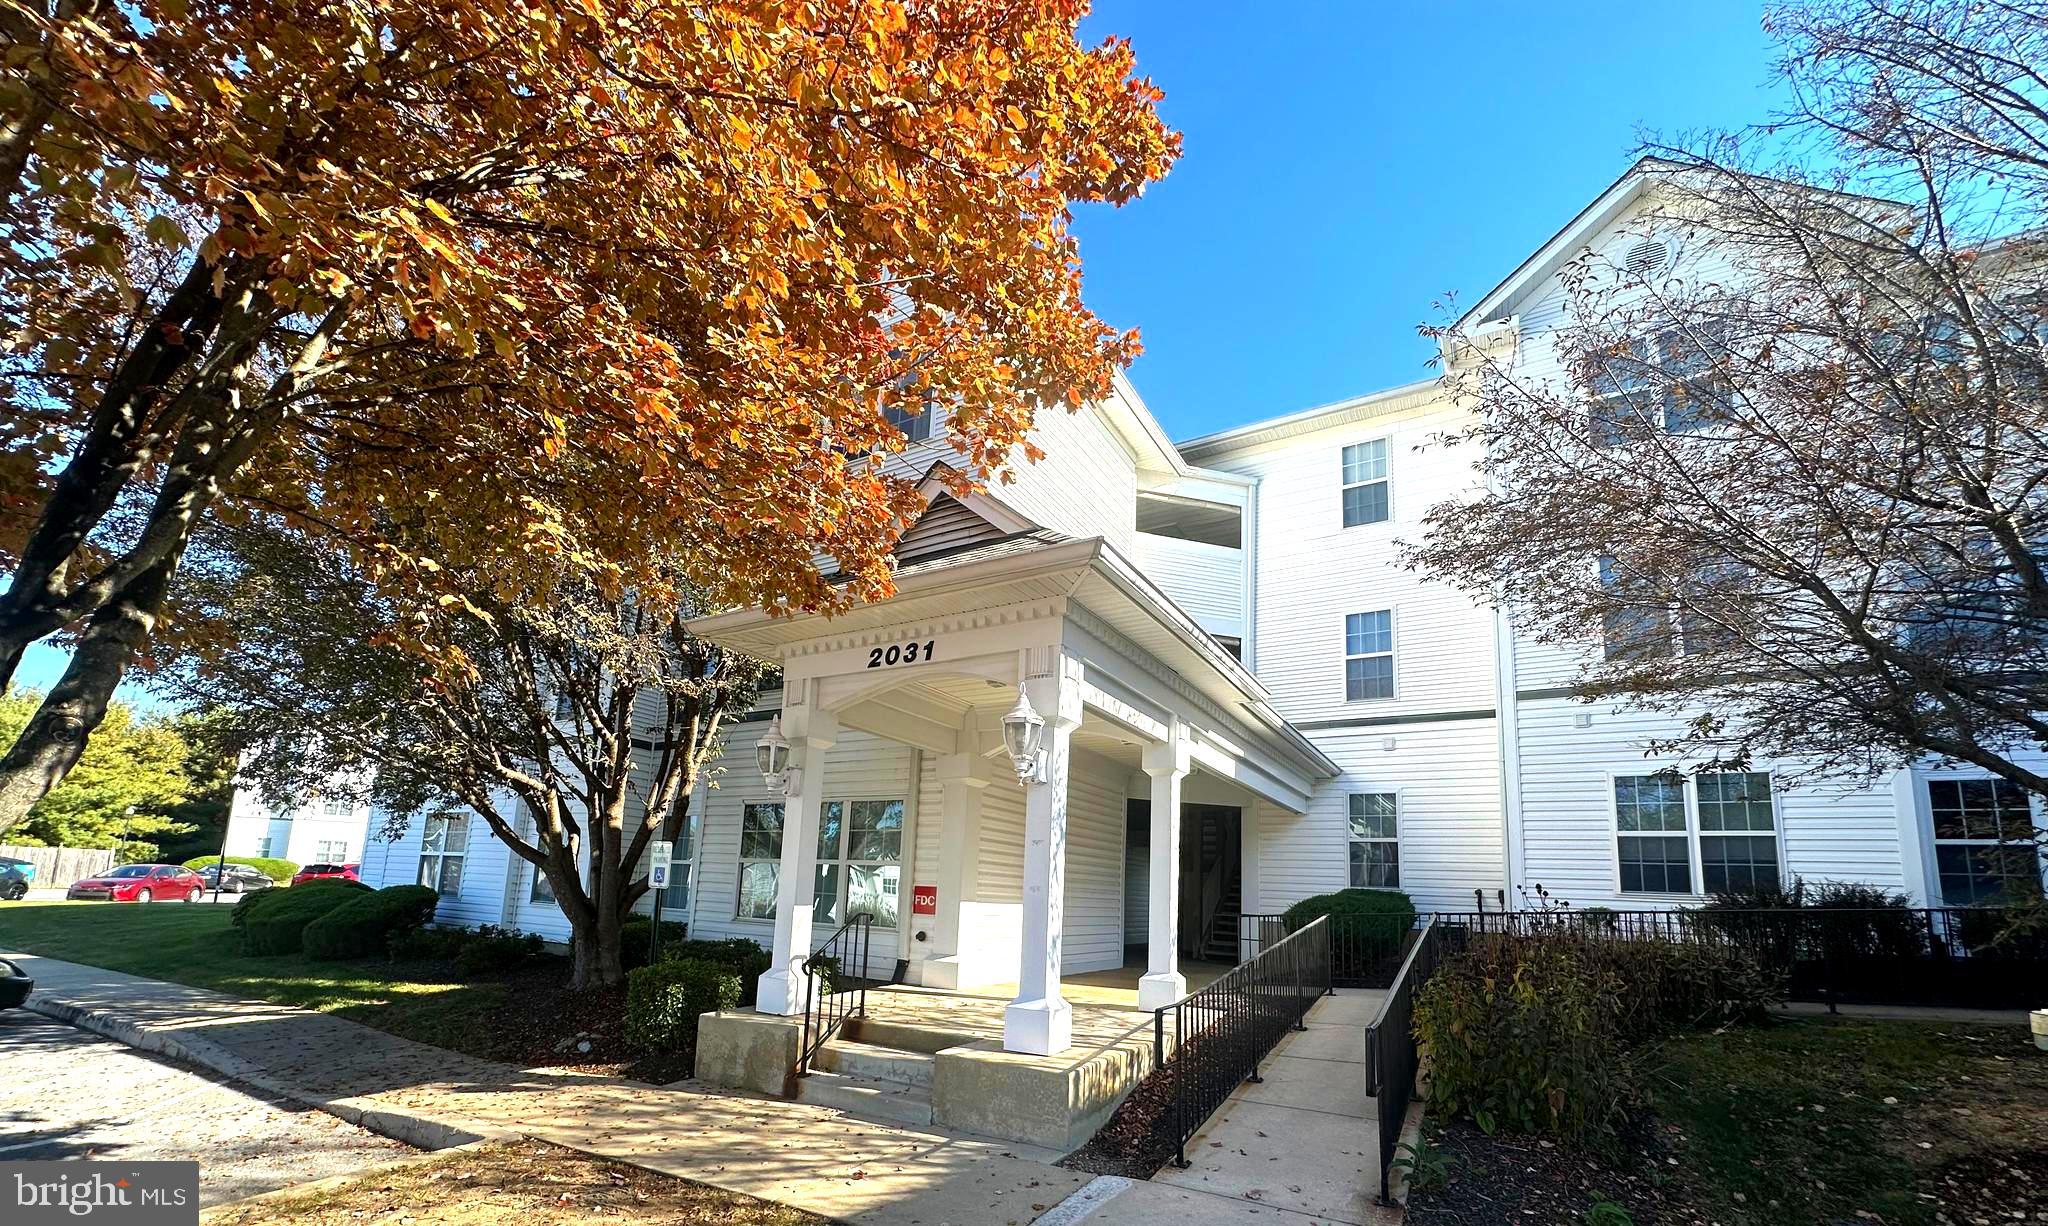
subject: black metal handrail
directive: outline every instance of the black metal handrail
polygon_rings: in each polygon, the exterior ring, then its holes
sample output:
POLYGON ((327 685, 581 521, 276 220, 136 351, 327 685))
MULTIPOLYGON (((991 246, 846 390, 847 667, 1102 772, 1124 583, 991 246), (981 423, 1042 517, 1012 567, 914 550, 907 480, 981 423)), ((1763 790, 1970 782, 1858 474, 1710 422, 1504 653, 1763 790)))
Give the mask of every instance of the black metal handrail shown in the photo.
POLYGON ((848 1018, 864 1016, 868 963, 873 917, 870 913, 852 916, 820 948, 801 963, 805 981, 805 998, 801 1041, 793 1076, 807 1076, 816 1053, 830 1040, 848 1018), (851 984, 852 990, 841 990, 851 984))
POLYGON ((1316 1000, 1331 991, 1331 929, 1326 916, 1278 939, 1198 991, 1154 1011, 1155 1076, 1165 1076, 1171 1099, 1177 1166, 1187 1167, 1185 1144, 1243 1081, 1260 1082, 1259 1064, 1288 1031, 1303 1029, 1303 1019, 1316 1000), (1168 1051, 1169 1015, 1173 1045, 1168 1051))
POLYGON ((1600 941, 1658 940, 1726 948, 1747 954, 1767 969, 1784 973, 1787 999, 1825 1003, 1936 1004, 1989 1008, 2029 1007, 2031 985, 2048 977, 2048 938, 2040 934, 2002 941, 2008 912, 1998 907, 1938 908, 1839 908, 1809 906, 1774 909, 1695 908, 1664 910, 1553 909, 1479 913, 1438 913, 1437 922, 1475 933, 1526 936, 1565 934, 1600 941))
POLYGON ((1414 1091, 1419 1054, 1413 1028, 1414 996, 1441 963, 1448 938, 1447 927, 1432 917, 1426 919, 1398 972, 1378 1014, 1366 1032, 1367 1094, 1373 1098, 1377 1115, 1381 1181, 1380 1204, 1391 1205, 1391 1165, 1414 1091))
MULTIPOLYGON (((1337 988, 1385 988, 1391 983, 1416 928, 1402 925, 1396 916, 1340 914, 1330 916, 1332 983, 1337 988)), ((1239 921, 1239 961, 1246 961, 1289 935, 1284 914, 1242 914, 1239 921)))

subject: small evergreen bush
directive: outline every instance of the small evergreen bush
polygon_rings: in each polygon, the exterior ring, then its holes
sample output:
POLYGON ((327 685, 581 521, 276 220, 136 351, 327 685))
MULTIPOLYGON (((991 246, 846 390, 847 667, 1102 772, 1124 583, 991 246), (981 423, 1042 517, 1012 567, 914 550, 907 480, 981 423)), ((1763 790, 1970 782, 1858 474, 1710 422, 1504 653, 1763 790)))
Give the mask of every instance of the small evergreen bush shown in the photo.
POLYGON ((263 891, 253 896, 257 903, 246 914, 242 929, 242 952, 251 955, 279 955, 301 952, 304 930, 310 923, 372 891, 333 888, 311 889, 301 887, 283 890, 263 891))
POLYGON ((411 962, 453 962, 471 935, 468 931, 459 927, 433 927, 429 926, 407 931, 391 932, 386 943, 387 952, 392 961, 411 962))
POLYGON ((739 976, 726 966, 696 958, 664 962, 633 970, 627 975, 626 1036, 632 1047, 648 1051, 678 1051, 694 1056, 699 1018, 702 1013, 739 1007, 741 986, 739 976))
POLYGON ((514 928, 486 924, 464 934, 454 956, 455 965, 467 977, 501 974, 517 968, 543 951, 544 941, 538 934, 523 933, 514 928))
MULTIPOLYGON (((623 920, 620 927, 620 953, 622 966, 629 970, 649 964, 652 958, 653 921, 651 917, 635 915, 623 920)), ((687 937, 687 925, 672 921, 663 921, 661 932, 661 953, 664 961, 669 959, 669 950, 684 943, 687 937)))
MULTIPOLYGON (((290 861, 276 858, 227 856, 226 863, 254 868, 278 884, 287 883, 299 870, 301 866, 290 861)), ((218 864, 222 858, 217 855, 207 855, 184 861, 182 866, 197 872, 218 864)))
POLYGON ((313 920, 304 929, 301 946, 308 957, 323 960, 364 957, 386 950, 393 935, 419 929, 432 920, 439 899, 435 890, 417 885, 398 885, 355 898, 313 920))
POLYGON ((699 960, 725 966, 741 978, 742 1006, 754 1004, 759 977, 772 966, 772 956, 767 949, 751 939, 742 937, 717 940, 704 939, 680 941, 672 946, 666 943, 666 933, 661 961, 699 960))
POLYGON ((345 892, 362 893, 372 892, 372 887, 360 882, 337 878, 322 878, 288 889, 273 889, 247 894, 238 898, 231 912, 230 923, 237 933, 246 936, 249 917, 260 910, 279 904, 288 897, 302 896, 307 891, 341 890, 345 892))
POLYGON ((1353 888, 1329 894, 1308 897, 1285 910, 1281 922, 1290 935, 1319 917, 1328 916, 1331 929, 1333 973, 1337 979, 1390 982, 1417 916, 1414 904, 1406 894, 1396 890, 1353 888))

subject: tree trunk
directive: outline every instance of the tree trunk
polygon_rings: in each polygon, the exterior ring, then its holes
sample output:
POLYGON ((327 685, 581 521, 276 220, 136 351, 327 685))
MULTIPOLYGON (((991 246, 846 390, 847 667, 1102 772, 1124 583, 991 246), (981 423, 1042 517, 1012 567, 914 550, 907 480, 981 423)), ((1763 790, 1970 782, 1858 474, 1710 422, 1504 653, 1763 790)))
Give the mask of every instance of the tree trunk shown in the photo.
POLYGON ((587 919, 572 918, 572 975, 570 984, 571 990, 582 991, 621 985, 625 979, 620 946, 620 923, 615 909, 599 905, 596 915, 587 919))
POLYGON ((65 671, 0 763, 0 833, 19 823, 77 762, 91 733, 100 725, 127 665, 148 638, 160 614, 182 553, 180 549, 144 572, 92 615, 65 671))

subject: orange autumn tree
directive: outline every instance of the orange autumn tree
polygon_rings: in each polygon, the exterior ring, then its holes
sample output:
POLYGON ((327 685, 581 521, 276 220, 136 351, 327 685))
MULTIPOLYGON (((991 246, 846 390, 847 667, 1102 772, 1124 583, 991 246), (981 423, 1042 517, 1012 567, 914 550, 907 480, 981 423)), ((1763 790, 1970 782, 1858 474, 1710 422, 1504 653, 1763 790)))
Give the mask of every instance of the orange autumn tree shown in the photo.
POLYGON ((36 640, 68 639, 71 663, 0 764, 0 830, 14 823, 75 761, 125 670, 162 640, 182 556, 210 515, 280 513, 387 584, 432 595, 450 574, 506 573, 508 590, 528 584, 522 557, 611 589, 661 594, 650 556, 674 557, 707 599, 812 609, 887 593, 886 553, 918 498, 880 462, 905 442, 884 411, 905 396, 948 404, 966 473, 985 478, 1022 444, 1035 411, 1097 397, 1137 345, 1085 309, 1069 216, 1075 202, 1125 202, 1166 171, 1179 150, 1125 41, 1080 45, 1081 0, 643 3, 486 0, 0 0, 7 54, 0 82, 0 370, 10 409, 0 428, 0 684, 36 640), (811 563, 823 551, 853 579, 835 590, 811 563))

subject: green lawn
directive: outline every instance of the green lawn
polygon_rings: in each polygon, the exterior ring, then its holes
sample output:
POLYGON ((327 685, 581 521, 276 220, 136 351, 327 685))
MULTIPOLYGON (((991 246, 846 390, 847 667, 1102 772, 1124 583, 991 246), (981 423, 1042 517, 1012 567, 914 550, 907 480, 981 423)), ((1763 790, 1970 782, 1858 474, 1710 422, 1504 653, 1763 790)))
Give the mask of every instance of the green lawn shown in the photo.
POLYGON ((398 966, 381 959, 349 962, 316 962, 301 956, 242 957, 229 921, 232 908, 224 905, 21 902, 0 904, 0 950, 19 951, 217 990, 238 996, 337 1014, 408 1038, 500 1059, 506 1055, 483 1022, 504 1005, 509 988, 505 982, 456 983, 444 968, 398 966))
POLYGON ((2048 1159, 2048 1055, 2035 1050, 2024 1027, 1815 1019, 1670 1038, 1644 1053, 1651 1108, 1668 1129, 1693 1208, 1722 1223, 1875 1221, 1894 1224, 1970 1222, 1989 1207, 2035 1221, 2037 1172, 2048 1159))

